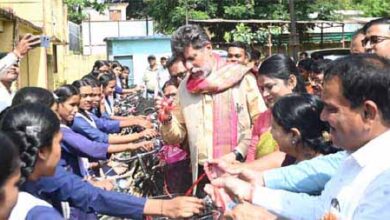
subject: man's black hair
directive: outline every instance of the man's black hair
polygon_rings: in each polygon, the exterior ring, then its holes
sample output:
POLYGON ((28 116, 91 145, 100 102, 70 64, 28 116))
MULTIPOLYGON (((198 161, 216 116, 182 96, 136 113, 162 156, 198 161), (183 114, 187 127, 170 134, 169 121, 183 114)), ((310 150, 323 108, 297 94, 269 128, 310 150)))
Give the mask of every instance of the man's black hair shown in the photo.
POLYGON ((317 60, 313 62, 312 63, 311 68, 311 72, 315 74, 319 74, 324 73, 324 72, 328 66, 332 61, 333 60, 328 59, 325 59, 321 60, 317 60))
POLYGON ((341 88, 343 96, 348 100, 352 108, 356 108, 362 105, 367 99, 375 102, 379 110, 382 114, 383 120, 390 123, 390 61, 375 54, 353 54, 333 61, 325 71, 324 81, 325 83, 337 76, 341 82, 341 88))
POLYGON ((390 30, 390 17, 384 17, 382 18, 377 19, 373 20, 372 20, 365 24, 362 28, 363 33, 366 34, 369 28, 373 26, 373 25, 388 24, 389 26, 389 32, 390 30))
POLYGON ((249 51, 248 50, 248 45, 246 43, 238 41, 235 41, 231 43, 227 46, 230 47, 234 47, 244 49, 245 52, 249 51))

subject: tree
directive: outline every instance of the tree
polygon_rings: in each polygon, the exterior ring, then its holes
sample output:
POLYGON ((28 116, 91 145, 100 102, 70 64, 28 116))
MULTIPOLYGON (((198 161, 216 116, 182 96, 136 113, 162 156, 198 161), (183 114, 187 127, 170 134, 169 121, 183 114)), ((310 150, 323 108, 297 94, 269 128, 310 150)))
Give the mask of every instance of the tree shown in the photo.
POLYGON ((178 27, 185 24, 186 14, 187 10, 189 18, 194 19, 208 19, 215 16, 216 10, 216 5, 214 1, 206 0, 146 0, 145 2, 147 6, 147 14, 153 18, 157 22, 156 27, 157 30, 164 33, 171 33, 178 27))
POLYGON ((390 15, 390 1, 388 0, 358 0, 354 1, 357 6, 357 8, 363 11, 365 15, 365 16, 376 17, 389 17, 390 15))
POLYGON ((69 20, 75 23, 80 24, 83 20, 87 18, 87 16, 84 11, 85 7, 90 7, 99 12, 103 12, 106 9, 107 5, 103 2, 105 1, 91 0, 66 0, 63 2, 67 5, 68 13, 68 20, 69 20))
MULTIPOLYGON (((206 19, 213 18, 236 19, 268 19, 289 20, 288 5, 288 0, 142 0, 137 0, 144 2, 146 8, 145 12, 156 21, 156 29, 161 32, 169 34, 173 32, 178 27, 185 24, 186 10, 190 19, 206 19)), ((333 11, 340 9, 344 5, 344 1, 334 0, 296 0, 296 15, 298 20, 313 20, 310 15, 314 13, 318 16, 313 19, 329 20, 340 19, 333 11)), ((130 8, 133 3, 130 0, 130 8)))

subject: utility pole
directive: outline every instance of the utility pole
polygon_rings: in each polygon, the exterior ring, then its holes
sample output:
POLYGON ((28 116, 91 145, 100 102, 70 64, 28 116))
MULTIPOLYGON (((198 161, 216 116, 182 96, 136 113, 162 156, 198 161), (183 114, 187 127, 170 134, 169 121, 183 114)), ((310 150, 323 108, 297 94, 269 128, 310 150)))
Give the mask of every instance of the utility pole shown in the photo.
POLYGON ((296 19, 294 5, 294 0, 289 0, 289 4, 290 20, 290 43, 292 55, 296 62, 298 57, 298 55, 297 57, 299 42, 299 36, 298 36, 296 24, 297 24, 296 19))

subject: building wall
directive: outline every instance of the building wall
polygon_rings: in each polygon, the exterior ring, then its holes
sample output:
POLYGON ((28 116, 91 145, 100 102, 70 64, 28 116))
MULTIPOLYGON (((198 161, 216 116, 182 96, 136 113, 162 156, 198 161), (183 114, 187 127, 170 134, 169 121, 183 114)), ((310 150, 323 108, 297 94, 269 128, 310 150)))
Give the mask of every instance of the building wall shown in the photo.
MULTIPOLYGON (((43 25, 44 15, 43 10, 44 2, 46 0, 34 0, 20 1, 0 0, 0 7, 3 8, 12 8, 16 15, 31 22, 40 27, 44 26, 43 25)), ((52 0, 55 1, 57 0, 52 0)))
POLYGON ((120 10, 121 18, 119 19, 123 21, 126 20, 126 8, 128 5, 128 3, 115 3, 113 4, 109 4, 106 10, 101 13, 98 12, 93 9, 90 8, 85 10, 86 14, 88 14, 90 20, 95 21, 109 21, 110 19, 110 10, 120 10))
POLYGON ((125 37, 142 36, 153 35, 153 21, 149 21, 147 26, 145 20, 130 20, 128 21, 86 21, 82 22, 82 34, 83 50, 83 54, 87 55, 92 54, 102 54, 106 52, 106 43, 103 39, 110 37, 125 37))
MULTIPOLYGON (((22 59, 20 65, 20 74, 18 82, 14 86, 17 88, 33 85, 36 86, 46 86, 47 82, 46 74, 40 74, 46 71, 45 54, 44 49, 38 47, 33 49, 29 52, 27 56, 22 59)), ((9 52, 13 50, 13 45, 17 43, 18 39, 28 33, 35 34, 40 34, 31 27, 27 26, 26 24, 18 23, 15 28, 15 33, 14 30, 14 21, 5 19, 2 21, 3 27, 3 32, 0 33, 0 38, 2 43, 0 45, 0 52, 9 52)))
POLYGON ((64 58, 66 59, 62 60, 64 68, 64 74, 60 75, 59 76, 59 73, 55 79, 55 83, 54 87, 57 87, 64 84, 71 83, 75 80, 81 79, 84 75, 89 74, 92 69, 93 65, 96 60, 103 60, 107 59, 105 54, 97 55, 88 55, 88 56, 77 54, 69 54, 64 58))
MULTIPOLYGON (((33 49, 21 63, 21 74, 19 82, 19 87, 24 86, 37 86, 52 89, 65 82, 71 82, 79 78, 91 69, 93 62, 97 59, 105 58, 105 55, 97 56, 89 56, 85 57, 78 55, 74 55, 68 48, 67 42, 69 41, 68 30, 67 9, 62 0, 34 0, 18 1, 0 0, 0 8, 12 8, 16 15, 33 23, 43 29, 44 34, 51 37, 51 45, 49 49, 41 48, 33 49)), ((12 33, 12 27, 5 26, 7 30, 0 34, 0 39, 8 39, 4 42, 12 42, 12 33)), ((0 51, 9 51, 12 47, 12 43, 8 45, 0 44, 0 51)), ((20 33, 30 33, 24 30, 20 33)))
POLYGON ((134 75, 133 74, 135 84, 142 84, 142 78, 145 71, 148 65, 147 61, 147 57, 152 54, 156 56, 158 63, 161 56, 169 57, 171 53, 170 38, 150 38, 128 39, 113 38, 108 40, 108 44, 107 52, 109 60, 118 60, 123 64, 129 66, 131 71, 134 75))

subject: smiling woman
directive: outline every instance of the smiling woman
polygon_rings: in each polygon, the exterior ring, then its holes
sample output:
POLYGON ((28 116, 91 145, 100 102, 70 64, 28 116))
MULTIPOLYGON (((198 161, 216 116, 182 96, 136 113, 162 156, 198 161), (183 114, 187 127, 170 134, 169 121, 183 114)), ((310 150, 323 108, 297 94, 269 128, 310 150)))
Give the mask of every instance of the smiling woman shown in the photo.
POLYGON ((78 105, 80 101, 80 96, 78 90, 73 86, 69 85, 65 85, 59 88, 54 92, 58 98, 58 112, 60 116, 61 120, 61 123, 66 124, 71 123, 73 120, 78 110, 78 105))
MULTIPOLYGON (((271 109, 273 105, 279 98, 292 93, 307 93, 304 84, 303 79, 300 75, 298 70, 294 63, 288 56, 281 54, 276 54, 266 59, 259 68, 257 79, 258 86, 267 106, 271 109)), ((268 110, 260 114, 260 115, 254 124, 252 131, 252 138, 247 157, 247 161, 252 161, 271 153, 278 149, 278 147, 270 132, 271 124, 271 112, 269 108, 268 110)))

